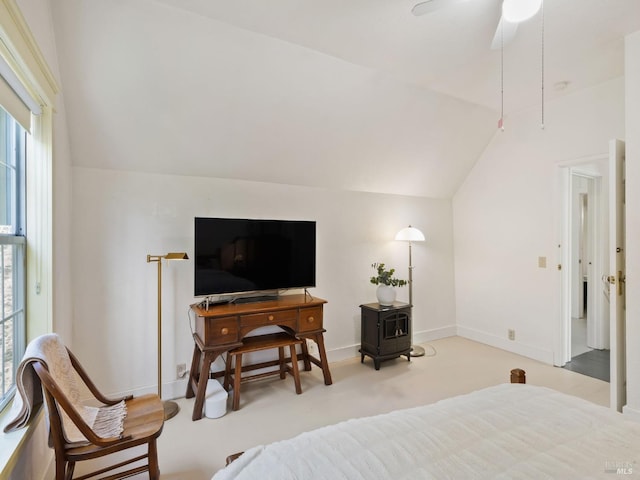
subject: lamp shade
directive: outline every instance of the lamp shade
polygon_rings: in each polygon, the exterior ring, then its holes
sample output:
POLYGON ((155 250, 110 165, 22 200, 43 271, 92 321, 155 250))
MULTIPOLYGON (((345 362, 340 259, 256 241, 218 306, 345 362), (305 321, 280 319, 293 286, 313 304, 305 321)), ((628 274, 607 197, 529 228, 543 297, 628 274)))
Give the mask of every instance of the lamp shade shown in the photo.
POLYGON ((502 8, 502 16, 507 22, 516 23, 522 22, 527 20, 534 16, 540 9, 543 0, 504 0, 502 8))
POLYGON ((164 254, 164 258, 168 260, 183 260, 188 259, 188 257, 187 253, 183 252, 172 252, 165 255, 164 254))
POLYGON ((425 237, 423 233, 418 229, 409 225, 408 227, 404 228, 397 233, 394 240, 403 241, 415 242, 418 241, 425 241, 425 237))

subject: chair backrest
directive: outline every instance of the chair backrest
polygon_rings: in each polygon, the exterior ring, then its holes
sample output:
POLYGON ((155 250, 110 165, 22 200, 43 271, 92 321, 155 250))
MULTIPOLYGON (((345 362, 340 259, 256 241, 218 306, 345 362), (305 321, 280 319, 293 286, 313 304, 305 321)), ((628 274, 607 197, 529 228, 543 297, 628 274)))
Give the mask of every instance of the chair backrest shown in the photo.
POLYGON ((123 429, 123 421, 126 414, 124 399, 112 400, 106 399, 97 389, 75 357, 64 345, 57 334, 48 334, 37 338, 28 347, 30 355, 27 360, 41 383, 48 412, 51 437, 54 443, 57 437, 65 444, 86 443, 104 444, 105 437, 110 440, 114 437, 118 438, 123 429), (82 401, 81 382, 86 386, 95 399, 108 406, 104 407, 87 406, 82 401), (100 423, 100 428, 95 428, 96 423, 100 423))
POLYGON ((49 434, 48 438, 49 446, 54 448, 56 455, 63 454, 67 443, 65 440, 61 413, 59 409, 55 398, 51 393, 55 384, 49 375, 47 378, 46 369, 46 365, 37 362, 33 367, 41 381, 43 388, 43 393, 49 429, 49 434))
POLYGON ((68 398, 49 373, 45 365, 39 362, 34 364, 34 368, 42 384, 50 428, 50 443, 56 449, 63 449, 70 445, 91 444, 106 446, 121 440, 120 434, 110 437, 103 437, 97 434, 90 424, 83 417, 79 410, 68 398))
MULTIPOLYGON (((108 403, 103 407, 90 407, 72 402, 50 373, 45 364, 39 362, 34 364, 34 369, 40 379, 42 385, 50 423, 50 431, 54 445, 57 437, 63 445, 90 443, 101 446, 107 446, 122 439, 123 423, 126 412, 125 400, 130 397, 116 400, 108 400, 100 394, 95 398, 102 403, 108 403)), ((86 374, 77 363, 76 359, 69 352, 74 370, 84 379, 86 374)), ((91 384, 90 389, 96 388, 91 384)))

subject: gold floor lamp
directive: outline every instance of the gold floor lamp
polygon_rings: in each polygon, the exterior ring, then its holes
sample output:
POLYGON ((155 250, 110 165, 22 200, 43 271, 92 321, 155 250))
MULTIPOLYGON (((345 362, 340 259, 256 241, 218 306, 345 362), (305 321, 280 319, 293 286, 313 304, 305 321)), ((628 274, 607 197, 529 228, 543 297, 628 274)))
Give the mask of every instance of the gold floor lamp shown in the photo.
MULTIPOLYGON (((408 283, 409 289, 409 303, 413 308, 412 293, 412 287, 413 283, 412 276, 413 267, 412 262, 412 242, 418 242, 425 241, 425 236, 420 230, 409 225, 409 226, 399 231, 396 235, 395 240, 408 242, 409 246, 409 279, 408 283)), ((415 345, 414 346, 412 341, 410 356, 414 357, 425 356, 425 350, 421 346, 415 345)), ((411 334, 413 338, 413 325, 411 327, 411 334)), ((411 322, 413 323, 413 317, 411 322)))
MULTIPOLYGON (((189 258, 185 252, 174 252, 163 255, 147 255, 147 263, 156 262, 157 264, 157 353, 158 387, 158 396, 162 398, 162 310, 162 259, 171 260, 184 260, 189 258)), ((179 412, 179 407, 177 403, 173 401, 163 401, 165 421, 172 418, 179 412)))

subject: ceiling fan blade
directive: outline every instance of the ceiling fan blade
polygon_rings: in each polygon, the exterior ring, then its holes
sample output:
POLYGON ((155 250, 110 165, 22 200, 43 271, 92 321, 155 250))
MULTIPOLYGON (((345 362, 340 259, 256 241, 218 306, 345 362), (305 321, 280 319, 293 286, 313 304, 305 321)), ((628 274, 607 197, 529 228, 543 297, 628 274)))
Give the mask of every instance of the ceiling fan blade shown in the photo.
POLYGON ((499 50, 502 45, 506 46, 513 40, 517 31, 518 25, 517 23, 508 22, 501 17, 499 22, 491 44, 491 50, 499 50))
POLYGON ((414 16, 419 16, 427 14, 447 6, 463 2, 468 0, 428 0, 415 4, 411 11, 414 16))

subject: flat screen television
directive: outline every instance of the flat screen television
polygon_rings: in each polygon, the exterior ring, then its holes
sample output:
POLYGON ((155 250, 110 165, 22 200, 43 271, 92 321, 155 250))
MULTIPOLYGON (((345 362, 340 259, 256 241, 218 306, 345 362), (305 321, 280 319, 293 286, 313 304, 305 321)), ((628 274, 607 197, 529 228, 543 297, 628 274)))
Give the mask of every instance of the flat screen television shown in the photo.
POLYGON ((194 296, 210 296, 314 287, 316 267, 316 223, 312 221, 275 220, 195 217, 194 256, 194 296))

